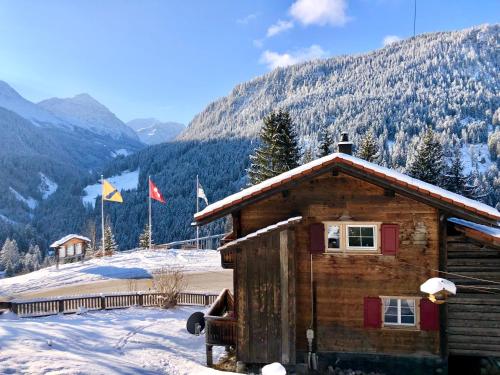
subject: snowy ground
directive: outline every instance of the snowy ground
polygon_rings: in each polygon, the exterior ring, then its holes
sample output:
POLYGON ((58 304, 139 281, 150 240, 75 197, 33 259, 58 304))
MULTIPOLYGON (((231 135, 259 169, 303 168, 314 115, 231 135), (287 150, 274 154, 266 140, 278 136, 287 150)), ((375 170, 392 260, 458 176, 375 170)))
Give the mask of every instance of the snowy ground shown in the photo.
POLYGON ((0 280, 0 297, 11 297, 17 294, 26 292, 105 280, 150 278, 152 271, 163 266, 181 267, 184 272, 198 272, 221 271, 220 260, 220 254, 213 250, 171 250, 140 250, 118 253, 110 257, 98 258, 87 260, 83 265, 79 262, 60 265, 59 270, 54 266, 23 275, 0 280))
MULTIPOLYGON (((186 321, 190 314, 201 309, 192 307, 179 307, 172 310, 137 308, 94 312, 81 315, 59 315, 41 318, 19 318, 11 312, 0 316, 0 374, 165 374, 198 374, 203 375, 230 374, 205 367, 205 337, 191 335, 185 330, 186 321)), ((221 349, 215 354, 220 355, 221 349)))

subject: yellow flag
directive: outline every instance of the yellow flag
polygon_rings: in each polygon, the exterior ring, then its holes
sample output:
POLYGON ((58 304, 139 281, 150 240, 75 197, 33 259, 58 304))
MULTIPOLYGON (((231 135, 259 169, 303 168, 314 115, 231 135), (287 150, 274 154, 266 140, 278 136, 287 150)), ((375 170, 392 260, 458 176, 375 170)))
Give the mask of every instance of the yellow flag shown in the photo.
POLYGON ((123 203, 123 199, 119 191, 112 185, 106 180, 103 180, 103 190, 102 195, 103 193, 103 199, 107 201, 111 201, 116 202, 123 203))

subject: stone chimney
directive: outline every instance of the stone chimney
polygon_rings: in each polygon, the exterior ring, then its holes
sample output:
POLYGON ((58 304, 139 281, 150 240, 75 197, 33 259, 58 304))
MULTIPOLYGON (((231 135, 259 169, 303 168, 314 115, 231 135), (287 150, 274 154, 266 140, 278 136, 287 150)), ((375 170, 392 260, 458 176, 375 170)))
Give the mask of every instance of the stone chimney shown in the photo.
POLYGON ((343 132, 341 135, 341 139, 338 143, 338 152, 350 155, 352 155, 352 150, 353 146, 352 142, 349 141, 347 132, 343 132))

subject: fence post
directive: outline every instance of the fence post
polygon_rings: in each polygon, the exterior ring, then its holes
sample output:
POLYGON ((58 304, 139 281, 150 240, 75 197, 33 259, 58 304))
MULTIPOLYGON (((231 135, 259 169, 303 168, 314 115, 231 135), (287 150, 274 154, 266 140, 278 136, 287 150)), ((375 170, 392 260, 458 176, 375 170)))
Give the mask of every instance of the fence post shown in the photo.
POLYGON ((106 306, 105 296, 102 293, 100 296, 100 302, 101 308, 99 309, 104 310, 105 310, 106 306))
POLYGON ((138 292, 138 305, 140 306, 144 306, 144 295, 140 292, 138 292))
POLYGON ((210 304, 209 299, 209 295, 207 294, 205 294, 205 306, 209 306, 210 304))
POLYGON ((58 312, 60 313, 64 313, 64 300, 59 298, 58 305, 58 312))

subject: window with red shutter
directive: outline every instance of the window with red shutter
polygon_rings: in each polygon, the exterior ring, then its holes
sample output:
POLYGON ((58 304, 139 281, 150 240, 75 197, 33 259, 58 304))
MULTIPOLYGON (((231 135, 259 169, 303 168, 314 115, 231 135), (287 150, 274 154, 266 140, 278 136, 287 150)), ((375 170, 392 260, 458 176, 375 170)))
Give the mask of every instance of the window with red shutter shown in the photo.
POLYGON ((364 328, 381 328, 381 317, 382 313, 381 309, 382 307, 381 299, 378 297, 364 297, 364 328))
POLYGON ((399 249, 399 224, 381 224, 381 253, 384 255, 396 255, 399 249))
POLYGON ((421 330, 428 331, 439 331, 439 305, 435 304, 426 298, 422 298, 420 302, 420 326, 421 330))
POLYGON ((310 225, 310 253, 323 253, 325 250, 325 231, 323 223, 314 223, 310 225))

